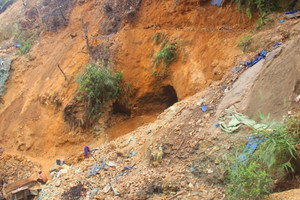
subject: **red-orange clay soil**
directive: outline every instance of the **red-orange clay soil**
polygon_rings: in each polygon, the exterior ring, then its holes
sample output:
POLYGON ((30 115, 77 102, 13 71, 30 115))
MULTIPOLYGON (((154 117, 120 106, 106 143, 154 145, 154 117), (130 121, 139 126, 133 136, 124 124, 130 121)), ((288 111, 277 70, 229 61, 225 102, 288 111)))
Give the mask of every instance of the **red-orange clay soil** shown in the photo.
MULTIPOLYGON (((43 31, 35 42, 29 54, 15 57, 12 66, 11 76, 7 84, 7 89, 3 97, 5 104, 0 106, 0 146, 4 147, 7 152, 20 155, 23 150, 25 156, 41 164, 43 170, 48 170, 57 158, 63 158, 71 162, 75 161, 74 156, 82 152, 84 146, 94 143, 105 142, 107 138, 112 139, 125 134, 135 129, 140 125, 154 121, 158 113, 166 109, 168 105, 161 104, 160 99, 154 100, 149 97, 157 95, 162 88, 169 85, 173 87, 179 101, 206 88, 213 82, 220 80, 233 66, 237 58, 242 52, 237 46, 237 40, 251 28, 255 20, 249 20, 243 12, 238 12, 234 5, 228 4, 219 8, 208 3, 199 5, 197 0, 181 2, 177 5, 175 0, 144 0, 133 19, 124 21, 120 29, 116 34, 109 36, 109 41, 113 43, 111 47, 114 54, 111 59, 112 67, 118 71, 123 70, 123 82, 131 85, 131 95, 128 103, 132 106, 131 117, 120 117, 120 120, 107 127, 104 134, 93 137, 93 131, 74 130, 65 123, 63 117, 63 108, 73 99, 77 91, 76 77, 82 72, 89 59, 85 46, 86 44, 81 19, 88 24, 88 35, 92 45, 96 45, 108 39, 99 33, 99 28, 106 15, 103 12, 103 2, 90 0, 81 5, 75 5, 71 13, 68 26, 54 32, 43 31), (153 75, 154 67, 152 62, 161 45, 154 43, 153 36, 158 33, 165 36, 169 44, 176 44, 176 60, 168 66, 167 76, 161 79, 153 75), (67 77, 66 81, 57 66, 59 64, 67 77), (61 102, 61 106, 56 106, 53 99, 57 99, 61 102), (71 34, 77 36, 71 38, 71 34)), ((21 0, 19 0, 8 9, 5 13, 24 9, 21 0)), ((7 20, 7 13, 0 15, 0 21, 7 20)), ((28 8, 38 1, 34 0, 29 3, 28 8)))

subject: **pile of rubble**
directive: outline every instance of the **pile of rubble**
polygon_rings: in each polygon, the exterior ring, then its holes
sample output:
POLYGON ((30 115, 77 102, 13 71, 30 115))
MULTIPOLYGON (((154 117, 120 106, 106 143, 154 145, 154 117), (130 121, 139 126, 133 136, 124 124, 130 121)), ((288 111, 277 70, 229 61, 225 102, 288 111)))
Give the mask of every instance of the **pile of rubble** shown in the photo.
MULTIPOLYGON (((4 192, 3 187, 5 188, 12 186, 19 182, 23 184, 23 182, 26 183, 32 183, 34 179, 35 173, 36 175, 40 168, 40 165, 32 162, 21 155, 22 156, 14 155, 10 155, 5 153, 3 148, 0 147, 0 199, 5 197, 2 196, 4 192)), ((11 187, 15 190, 16 188, 11 187)))

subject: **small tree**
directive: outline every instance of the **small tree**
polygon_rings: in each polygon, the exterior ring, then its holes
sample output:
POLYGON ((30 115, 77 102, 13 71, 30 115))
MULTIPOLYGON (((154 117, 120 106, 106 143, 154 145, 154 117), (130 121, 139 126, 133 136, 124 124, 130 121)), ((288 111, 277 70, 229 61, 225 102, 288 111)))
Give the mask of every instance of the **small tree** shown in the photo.
POLYGON ((110 100, 117 99, 119 95, 120 91, 120 87, 119 83, 122 78, 122 71, 118 73, 114 73, 108 68, 101 66, 96 66, 92 64, 87 66, 84 75, 79 76, 77 80, 79 84, 79 93, 81 94, 79 97, 80 101, 83 98, 85 106, 85 109, 87 120, 91 121, 93 117, 99 116, 100 110, 103 106, 105 104, 110 100))

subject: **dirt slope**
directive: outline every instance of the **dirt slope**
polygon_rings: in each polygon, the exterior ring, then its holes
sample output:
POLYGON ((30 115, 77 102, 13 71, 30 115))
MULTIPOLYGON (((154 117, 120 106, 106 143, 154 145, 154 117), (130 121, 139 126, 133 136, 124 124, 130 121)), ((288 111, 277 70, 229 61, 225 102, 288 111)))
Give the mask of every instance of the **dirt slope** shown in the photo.
MULTIPOLYGON (((245 107, 253 103, 253 98, 248 96, 249 91, 255 91, 261 77, 264 77, 266 86, 273 83, 272 87, 277 88, 283 84, 279 81, 274 83, 273 78, 283 78, 278 76, 274 76, 274 72, 283 68, 290 68, 289 64, 285 66, 279 63, 298 51, 295 47, 300 39, 296 37, 276 49, 272 49, 265 58, 250 68, 235 74, 230 73, 218 84, 213 84, 206 90, 173 105, 160 114, 155 122, 141 127, 127 135, 105 144, 95 147, 93 156, 75 165, 64 174, 57 177, 55 173, 49 184, 43 187, 40 197, 47 199, 58 199, 68 195, 72 198, 104 199, 226 199, 225 192, 224 172, 223 163, 229 153, 235 151, 234 147, 242 144, 246 145, 246 137, 252 134, 248 127, 244 127, 233 135, 222 131, 215 125, 229 102, 236 107, 237 112, 243 112, 245 107), (208 111, 204 112, 200 105, 201 100, 209 107, 208 111), (71 192, 80 185, 84 187, 77 193, 71 192), (95 174, 91 174, 96 167, 100 167, 95 174), (226 85, 229 91, 225 92, 224 85, 226 85), (239 97, 238 101, 229 101, 227 99, 235 100, 239 97), (247 88, 247 90, 241 90, 236 88, 247 88), (222 112, 218 113, 221 108, 222 112)), ((298 94, 294 89, 297 84, 297 79, 291 79, 286 87, 282 87, 278 92, 287 92, 291 98, 298 94)), ((270 199, 282 198, 287 193, 290 200, 299 193, 298 189, 290 192, 271 195, 270 199)), ((299 110, 299 103, 289 101, 286 106, 296 106, 299 110)), ((284 76, 288 77, 293 76, 294 70, 289 70, 284 76)), ((294 187, 298 188, 299 182, 295 181, 294 187)), ((279 181, 279 189, 285 185, 279 181)), ((292 65, 298 71, 295 61, 292 65)), ((277 105, 283 110, 285 105, 277 105)), ((276 109, 270 114, 277 114, 276 109)), ((283 111, 280 116, 288 113, 283 111)), ((298 34, 298 30, 292 34, 298 34)), ((300 176, 296 174, 296 179, 300 176)))
MULTIPOLYGON (((200 5, 195 0, 188 3, 180 2, 177 6, 175 1, 150 1, 144 0, 141 4, 139 9, 133 19, 124 21, 116 34, 108 36, 102 36, 99 28, 106 17, 103 11, 104 2, 94 1, 83 1, 75 5, 70 16, 68 26, 53 32, 45 31, 37 38, 29 55, 15 57, 12 66, 11 77, 7 84, 7 90, 4 96, 5 105, 1 105, 0 116, 0 143, 7 151, 16 153, 22 151, 27 155, 40 161, 48 168, 55 158, 60 157, 67 159, 81 150, 84 144, 88 144, 94 139, 90 134, 81 130, 74 131, 64 122, 62 110, 73 98, 77 89, 75 78, 88 62, 81 19, 88 24, 88 33, 92 45, 96 47, 103 42, 110 42, 113 55, 110 59, 115 69, 124 71, 124 82, 132 85, 129 105, 132 110, 132 116, 138 116, 136 122, 130 122, 119 127, 116 135, 121 135, 130 131, 142 124, 153 121, 157 113, 162 111, 168 106, 160 103, 167 94, 160 95, 161 88, 169 85, 174 88, 179 100, 204 89, 215 80, 219 80, 230 68, 236 56, 242 52, 236 47, 236 41, 244 32, 248 30, 253 22, 249 21, 243 14, 236 11, 235 7, 229 5, 219 8, 208 4, 200 5), (160 47, 154 45, 152 38, 155 33, 163 33, 171 43, 177 43, 177 61, 170 65, 168 75, 165 79, 159 81, 151 75, 152 61, 154 54, 160 47), (69 78, 66 82, 58 69, 58 63, 69 78), (159 97, 152 100, 153 95, 159 97), (71 38, 71 34, 76 36, 71 38)), ((19 0, 0 16, 3 22, 9 18, 9 14, 29 9, 36 1, 32 1, 25 9, 19 0)), ((105 141, 105 133, 100 133, 100 137, 105 141)), ((115 132, 113 128, 107 132, 115 132)), ((10 51, 17 51, 10 47, 10 51)))
MULTIPOLYGON (((254 22, 247 19, 243 13, 238 13, 235 7, 229 4, 219 8, 212 6, 208 3, 199 5, 197 1, 158 1, 143 0, 133 16, 124 19, 117 32, 104 34, 102 28, 109 16, 103 9, 107 2, 89 0, 77 2, 71 13, 67 27, 53 31, 43 31, 28 55, 14 57, 10 79, 7 83, 7 89, 3 98, 5 102, 0 108, 0 145, 10 154, 22 154, 26 157, 41 164, 43 170, 47 171, 57 158, 63 158, 71 165, 82 159, 83 146, 98 147, 93 155, 99 162, 103 162, 102 156, 112 165, 117 165, 109 170, 102 170, 95 176, 87 177, 95 161, 92 157, 76 164, 64 174, 50 182, 44 187, 40 195, 46 199, 59 199, 81 182, 84 188, 82 196, 91 197, 97 188, 96 198, 119 199, 165 199, 177 194, 179 200, 183 197, 187 199, 224 199, 220 159, 237 143, 243 142, 244 135, 232 137, 216 128, 217 119, 225 108, 234 103, 240 111, 256 116, 257 108, 266 113, 270 112, 276 117, 284 114, 291 109, 299 110, 299 105, 292 101, 298 94, 298 65, 297 50, 299 25, 298 20, 288 21, 280 26, 277 18, 273 29, 263 31, 259 37, 267 41, 262 47, 268 49, 275 42, 283 40, 284 44, 268 63, 268 58, 242 73, 227 74, 240 59, 242 52, 236 46, 238 38, 249 31, 254 22), (98 56, 103 56, 101 49, 109 50, 108 60, 114 70, 124 70, 124 82, 131 85, 129 104, 131 116, 118 114, 112 115, 113 108, 107 111, 104 118, 95 128, 88 131, 80 129, 73 129, 63 120, 63 110, 73 99, 77 90, 76 77, 89 60, 81 22, 82 18, 88 25, 88 33, 93 49, 98 56), (169 43, 176 44, 177 59, 168 68, 167 76, 162 79, 152 75, 153 67, 153 59, 160 46, 152 40, 156 32, 167 37, 169 43), (166 87, 173 88, 179 102, 168 108, 166 101, 169 93, 161 89, 166 87), (113 181, 118 193, 118 197, 110 190, 106 192, 104 188, 113 181), (201 110, 201 98, 211 109, 206 113, 201 110), (58 63, 67 76, 66 81, 57 67, 58 63), (104 131, 100 125, 105 119, 108 125, 104 131), (276 103, 276 109, 265 103, 272 102, 276 103), (154 123, 148 123, 154 121, 159 112, 163 112, 154 123), (290 31, 288 37, 284 37, 286 30, 290 31), (108 138, 117 138, 104 144, 108 138), (284 42, 289 39, 294 39, 290 44, 284 42), (288 62, 283 62, 286 57, 291 58, 288 62), (133 130, 129 135, 118 137, 133 130), (275 90, 278 96, 271 95, 275 90), (117 174, 118 181, 113 180, 117 174), (257 107, 257 101, 262 102, 257 107), (290 99, 282 103, 283 99, 290 99), (281 67, 286 63, 286 68, 281 67)), ((24 9, 20 0, 4 13, 24 9)), ((1 56, 12 56, 16 50, 12 47, 1 52, 1 56)), ((109 1, 109 5, 112 10, 119 8, 116 1, 109 1)), ((0 15, 1 22, 6 19, 6 15, 0 15)), ((10 170, 14 170, 18 164, 14 163, 10 170)), ((32 5, 39 1, 31 1, 32 5)))

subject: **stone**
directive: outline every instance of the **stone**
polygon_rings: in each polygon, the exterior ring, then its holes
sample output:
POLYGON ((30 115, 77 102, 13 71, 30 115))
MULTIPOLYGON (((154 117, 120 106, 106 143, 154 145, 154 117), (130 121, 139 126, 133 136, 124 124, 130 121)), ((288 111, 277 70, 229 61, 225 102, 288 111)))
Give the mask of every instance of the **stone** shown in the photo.
POLYGON ((61 181, 59 180, 58 179, 55 183, 55 186, 58 187, 61 185, 61 181))

